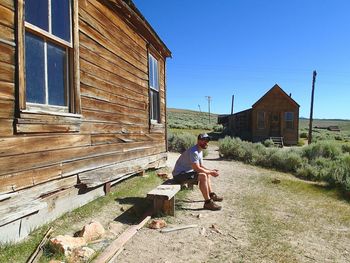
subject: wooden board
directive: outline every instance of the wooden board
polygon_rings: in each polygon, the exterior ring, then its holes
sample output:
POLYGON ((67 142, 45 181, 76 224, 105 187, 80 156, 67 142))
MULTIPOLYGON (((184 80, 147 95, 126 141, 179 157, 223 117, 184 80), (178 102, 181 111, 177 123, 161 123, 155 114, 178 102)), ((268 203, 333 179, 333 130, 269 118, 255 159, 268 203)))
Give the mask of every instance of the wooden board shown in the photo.
POLYGON ((160 197, 164 197, 168 200, 169 200, 174 197, 177 192, 180 191, 181 187, 180 185, 159 185, 159 186, 149 192, 147 195, 148 198, 154 198, 160 196, 160 197))

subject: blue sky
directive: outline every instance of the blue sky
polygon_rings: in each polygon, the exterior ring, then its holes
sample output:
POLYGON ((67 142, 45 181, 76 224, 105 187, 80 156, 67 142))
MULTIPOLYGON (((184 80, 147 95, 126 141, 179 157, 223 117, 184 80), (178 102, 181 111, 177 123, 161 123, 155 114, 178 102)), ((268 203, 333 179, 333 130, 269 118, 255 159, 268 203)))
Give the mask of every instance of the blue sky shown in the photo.
POLYGON ((234 111, 238 112, 249 108, 276 83, 296 100, 300 106, 300 116, 308 117, 310 113, 312 74, 313 70, 317 71, 315 91, 314 118, 333 118, 350 119, 350 14, 350 0, 294 0, 290 1, 272 0, 219 0, 215 1, 203 0, 133 0, 136 5, 171 51, 173 58, 167 60, 167 107, 197 110, 199 104, 202 111, 208 111, 208 104, 205 96, 212 96, 211 112, 223 114, 231 112, 231 96, 235 96, 234 111))

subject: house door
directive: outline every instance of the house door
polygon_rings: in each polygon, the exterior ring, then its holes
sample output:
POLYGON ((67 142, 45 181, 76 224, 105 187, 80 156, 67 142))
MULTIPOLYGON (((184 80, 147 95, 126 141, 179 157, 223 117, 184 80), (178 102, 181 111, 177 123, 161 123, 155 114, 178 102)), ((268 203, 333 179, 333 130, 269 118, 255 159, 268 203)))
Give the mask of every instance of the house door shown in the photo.
POLYGON ((272 112, 271 116, 270 127, 270 137, 281 137, 281 129, 280 120, 280 116, 279 112, 272 112))

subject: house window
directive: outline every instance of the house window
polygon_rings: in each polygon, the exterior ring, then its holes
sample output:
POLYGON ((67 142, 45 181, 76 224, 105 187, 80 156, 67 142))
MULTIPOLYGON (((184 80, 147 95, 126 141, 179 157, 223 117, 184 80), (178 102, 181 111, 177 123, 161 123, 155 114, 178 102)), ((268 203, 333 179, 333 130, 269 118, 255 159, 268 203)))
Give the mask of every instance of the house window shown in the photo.
POLYGON ((294 112, 285 112, 285 120, 286 128, 289 129, 294 129, 294 112))
POLYGON ((159 78, 158 73, 159 71, 158 66, 158 62, 150 53, 149 55, 149 77, 150 97, 150 117, 151 121, 154 121, 159 122, 160 118, 160 112, 159 93, 159 78))
POLYGON ((25 104, 24 109, 45 109, 51 111, 68 112, 72 99, 69 95, 75 93, 71 91, 73 84, 73 80, 71 75, 73 70, 72 59, 73 55, 72 8, 72 0, 26 0, 24 6, 23 14, 24 22, 24 41, 23 39, 24 55, 23 72, 25 81, 24 83, 25 91, 23 95, 25 104))
POLYGON ((257 113, 257 128, 260 129, 264 129, 265 127, 265 112, 260 111, 258 112, 257 113))

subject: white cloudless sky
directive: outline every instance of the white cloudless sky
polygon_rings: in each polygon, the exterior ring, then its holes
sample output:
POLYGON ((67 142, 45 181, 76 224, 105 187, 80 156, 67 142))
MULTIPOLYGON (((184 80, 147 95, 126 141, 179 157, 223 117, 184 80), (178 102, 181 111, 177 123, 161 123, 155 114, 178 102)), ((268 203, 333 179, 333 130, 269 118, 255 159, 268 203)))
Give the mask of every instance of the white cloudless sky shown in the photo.
POLYGON ((300 116, 309 118, 311 95, 312 73, 314 69, 318 73, 316 81, 314 109, 314 118, 333 118, 350 119, 350 0, 295 0, 291 1, 271 0, 219 0, 215 1, 203 0, 133 0, 135 4, 167 46, 172 52, 172 58, 167 60, 167 107, 186 109, 208 111, 208 104, 205 96, 212 96, 211 112, 222 114, 231 112, 231 97, 235 95, 234 111, 238 112, 249 108, 276 83, 300 105, 300 116))

